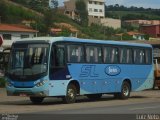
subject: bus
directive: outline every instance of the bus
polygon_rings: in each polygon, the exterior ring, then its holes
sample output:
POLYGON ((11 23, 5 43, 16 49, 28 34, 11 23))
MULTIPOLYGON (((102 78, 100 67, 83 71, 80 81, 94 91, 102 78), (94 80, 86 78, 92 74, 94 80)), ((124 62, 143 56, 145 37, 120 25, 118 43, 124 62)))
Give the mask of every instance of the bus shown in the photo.
POLYGON ((28 96, 33 104, 39 104, 43 101, 45 97, 61 97, 65 103, 75 103, 77 95, 83 95, 87 96, 90 100, 96 100, 101 98, 103 94, 113 94, 115 98, 126 99, 130 97, 130 91, 139 91, 152 88, 154 83, 154 71, 152 50, 152 46, 148 44, 131 43, 125 42, 82 39, 78 38, 66 37, 38 37, 34 38, 29 38, 20 40, 13 43, 11 48, 10 59, 8 69, 6 73, 6 89, 9 96, 28 96))

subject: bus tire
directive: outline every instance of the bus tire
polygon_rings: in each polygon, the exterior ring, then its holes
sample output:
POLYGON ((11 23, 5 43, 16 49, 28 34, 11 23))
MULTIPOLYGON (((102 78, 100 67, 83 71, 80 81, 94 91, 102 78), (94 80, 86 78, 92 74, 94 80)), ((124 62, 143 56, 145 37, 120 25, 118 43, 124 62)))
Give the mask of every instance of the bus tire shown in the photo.
POLYGON ((158 86, 158 87, 160 91, 160 86, 158 86))
POLYGON ((128 99, 130 95, 131 87, 129 83, 130 82, 124 81, 121 88, 121 91, 118 95, 119 98, 122 99, 128 99))
POLYGON ((39 104, 43 102, 44 98, 45 97, 30 97, 31 102, 34 104, 39 104))
POLYGON ((102 94, 90 94, 86 95, 90 100, 99 100, 102 96, 102 94))
POLYGON ((75 103, 76 100, 77 90, 74 84, 69 84, 67 88, 66 96, 63 98, 63 102, 67 104, 74 103, 75 103))

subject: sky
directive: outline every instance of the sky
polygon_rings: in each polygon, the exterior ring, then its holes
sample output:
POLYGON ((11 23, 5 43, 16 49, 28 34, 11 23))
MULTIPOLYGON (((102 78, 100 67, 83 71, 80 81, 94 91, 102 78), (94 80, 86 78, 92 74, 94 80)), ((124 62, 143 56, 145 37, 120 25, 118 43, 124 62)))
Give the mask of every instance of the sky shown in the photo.
MULTIPOLYGON (((152 8, 156 8, 160 9, 160 0, 104 0, 106 1, 106 5, 112 5, 116 4, 123 5, 128 7, 133 6, 137 7, 152 8)), ((60 6, 62 6, 64 1, 65 0, 58 0, 60 6)))

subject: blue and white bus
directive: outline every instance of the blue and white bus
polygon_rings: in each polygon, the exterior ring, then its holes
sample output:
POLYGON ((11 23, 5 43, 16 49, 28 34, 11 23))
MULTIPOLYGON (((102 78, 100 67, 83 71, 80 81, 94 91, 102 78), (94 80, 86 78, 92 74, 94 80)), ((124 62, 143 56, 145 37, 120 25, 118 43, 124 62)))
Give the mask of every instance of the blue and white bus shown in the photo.
POLYGON ((17 41, 13 43, 11 50, 10 60, 8 70, 6 74, 6 84, 7 94, 13 96, 28 96, 33 103, 41 103, 45 97, 53 96, 54 97, 62 97, 65 103, 74 103, 77 95, 85 95, 91 99, 99 99, 102 95, 107 93, 112 94, 117 98, 126 99, 130 96, 130 91, 139 91, 152 88, 154 76, 153 78, 154 71, 152 53, 152 46, 147 44, 129 43, 126 42, 110 41, 92 40, 75 38, 65 37, 37 37, 35 38, 29 38, 17 41))

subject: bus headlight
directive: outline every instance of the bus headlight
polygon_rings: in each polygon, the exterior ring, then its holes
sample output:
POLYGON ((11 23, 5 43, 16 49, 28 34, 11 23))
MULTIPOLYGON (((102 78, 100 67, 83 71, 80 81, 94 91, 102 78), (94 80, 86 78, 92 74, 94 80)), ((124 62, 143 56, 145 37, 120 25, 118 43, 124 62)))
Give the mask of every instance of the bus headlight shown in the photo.
POLYGON ((43 80, 39 82, 35 85, 38 87, 43 86, 47 81, 48 80, 43 80))
POLYGON ((12 87, 14 85, 9 81, 7 81, 6 84, 6 86, 12 87))

